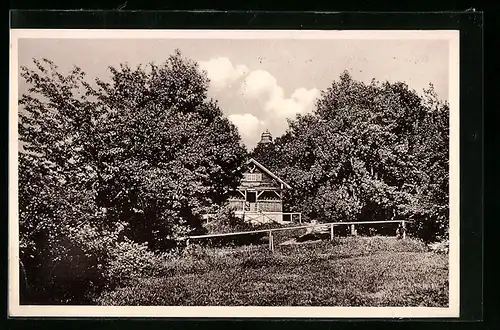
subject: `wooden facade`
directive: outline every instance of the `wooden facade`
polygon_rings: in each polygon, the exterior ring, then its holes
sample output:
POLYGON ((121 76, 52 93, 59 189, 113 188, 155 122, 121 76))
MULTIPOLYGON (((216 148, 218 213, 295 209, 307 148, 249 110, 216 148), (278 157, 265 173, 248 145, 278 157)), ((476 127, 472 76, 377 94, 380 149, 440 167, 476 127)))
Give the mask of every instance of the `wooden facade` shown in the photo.
POLYGON ((233 192, 229 200, 229 204, 234 210, 236 215, 242 217, 246 220, 253 222, 282 222, 283 218, 282 193, 284 189, 292 189, 289 185, 254 159, 250 159, 247 164, 240 186, 233 192))

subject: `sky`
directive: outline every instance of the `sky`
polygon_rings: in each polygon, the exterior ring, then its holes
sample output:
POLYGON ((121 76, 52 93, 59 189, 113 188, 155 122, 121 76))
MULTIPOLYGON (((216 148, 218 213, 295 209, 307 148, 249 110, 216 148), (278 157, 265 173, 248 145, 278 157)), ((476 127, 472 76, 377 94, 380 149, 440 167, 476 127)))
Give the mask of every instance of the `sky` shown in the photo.
MULTIPOLYGON (((449 66, 449 45, 447 40, 404 40, 294 39, 130 39, 53 39, 18 39, 18 65, 33 66, 32 58, 48 58, 58 65, 62 72, 67 72, 76 64, 91 78, 109 76, 108 67, 125 63, 134 66, 151 62, 161 63, 178 48, 185 56, 199 63, 210 79, 209 96, 217 100, 223 112, 238 128, 244 144, 250 149, 258 143, 261 133, 268 129, 275 138, 287 130, 287 118, 293 119, 296 114, 304 114, 313 110, 316 99, 347 69, 354 79, 369 83, 373 78, 380 81, 403 81, 419 93, 432 82, 440 100, 448 100, 449 66)), ((19 93, 26 91, 27 87, 20 78, 19 93)))

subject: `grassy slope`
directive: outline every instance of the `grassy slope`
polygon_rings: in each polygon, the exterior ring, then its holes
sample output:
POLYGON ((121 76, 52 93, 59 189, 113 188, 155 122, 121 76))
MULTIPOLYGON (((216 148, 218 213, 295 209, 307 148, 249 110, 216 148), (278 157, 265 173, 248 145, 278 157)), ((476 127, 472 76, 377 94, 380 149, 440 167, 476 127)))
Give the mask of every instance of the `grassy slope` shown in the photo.
POLYGON ((263 246, 252 246, 233 248, 194 248, 183 256, 169 261, 153 276, 140 279, 126 287, 104 294, 99 301, 103 305, 200 305, 325 306, 448 306, 448 257, 431 252, 421 243, 411 240, 400 241, 390 237, 369 238, 346 238, 312 244, 279 247, 273 255, 263 246))

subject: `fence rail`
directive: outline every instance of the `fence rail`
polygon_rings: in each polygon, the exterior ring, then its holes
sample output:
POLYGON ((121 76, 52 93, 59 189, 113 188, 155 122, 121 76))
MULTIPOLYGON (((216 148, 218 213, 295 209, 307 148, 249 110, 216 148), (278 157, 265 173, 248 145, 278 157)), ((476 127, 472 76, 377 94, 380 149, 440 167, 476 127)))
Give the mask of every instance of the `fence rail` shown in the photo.
MULTIPOLYGON (((362 221, 340 222, 321 223, 304 225, 300 226, 286 227, 250 231, 246 231, 227 233, 213 234, 199 235, 187 236, 187 245, 191 239, 197 239, 219 237, 242 235, 248 234, 265 233, 269 233, 269 241, 270 249, 274 252, 274 241, 272 236, 273 232, 290 230, 301 229, 307 229, 321 227, 326 228, 330 227, 330 239, 333 239, 334 231, 334 226, 350 225, 353 230, 355 225, 374 224, 401 223, 403 228, 406 228, 405 224, 408 222, 413 222, 410 220, 382 220, 378 221, 362 221)), ((405 237, 405 231, 403 231, 403 240, 405 237)))
MULTIPOLYGON (((289 221, 282 220, 283 223, 289 223, 294 222, 294 216, 296 220, 297 218, 299 224, 302 224, 302 212, 284 212, 264 211, 261 210, 257 211, 241 211, 236 215, 241 216, 247 219, 256 220, 261 218, 263 223, 265 218, 273 222, 277 222, 271 217, 277 214, 281 215, 282 219, 286 216, 289 216, 289 221)), ((207 224, 211 222, 212 218, 216 217, 216 214, 205 214, 201 217, 206 221, 207 224)))

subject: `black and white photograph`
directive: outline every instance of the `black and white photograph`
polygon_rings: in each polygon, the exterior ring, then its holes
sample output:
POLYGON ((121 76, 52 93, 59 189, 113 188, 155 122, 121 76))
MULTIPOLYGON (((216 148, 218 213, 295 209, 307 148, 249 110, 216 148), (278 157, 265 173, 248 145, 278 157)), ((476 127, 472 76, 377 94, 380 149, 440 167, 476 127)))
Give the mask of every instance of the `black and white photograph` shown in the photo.
POLYGON ((9 264, 9 314, 15 316, 320 317, 457 317, 459 312, 459 32, 450 30, 432 31, 166 30, 11 30, 9 264))

